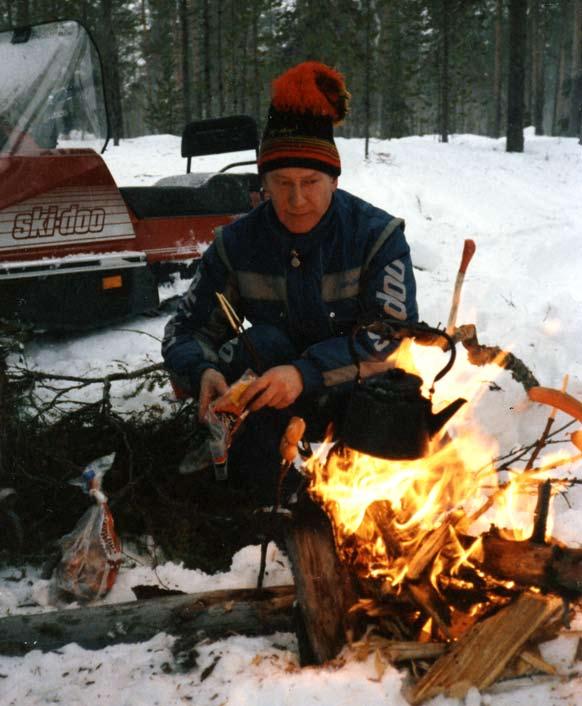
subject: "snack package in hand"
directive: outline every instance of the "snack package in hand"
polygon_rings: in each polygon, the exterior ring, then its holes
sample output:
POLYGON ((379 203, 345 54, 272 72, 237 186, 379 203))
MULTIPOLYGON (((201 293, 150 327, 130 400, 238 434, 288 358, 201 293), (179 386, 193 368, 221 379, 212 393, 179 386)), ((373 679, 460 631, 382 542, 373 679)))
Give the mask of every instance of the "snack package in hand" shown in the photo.
POLYGON ((121 561, 121 543, 115 531, 113 517, 107 503, 107 499, 101 490, 102 478, 113 463, 114 453, 94 461, 86 468, 80 478, 71 482, 82 487, 85 493, 91 496, 95 504, 85 512, 73 530, 61 539, 62 557, 55 570, 53 581, 57 594, 84 602, 91 601, 101 598, 111 589, 115 582, 121 561))
POLYGON ((209 446, 212 462, 214 466, 216 480, 226 480, 228 473, 227 467, 228 451, 234 435, 248 414, 248 410, 244 409, 240 404, 240 398, 249 385, 258 377, 250 368, 236 381, 230 387, 221 397, 215 400, 210 404, 204 421, 208 426, 210 433, 209 446))
POLYGON ((186 455, 180 467, 180 473, 188 473, 201 470, 212 463, 214 467, 216 480, 226 480, 228 475, 227 466, 228 450, 231 444, 233 436, 248 413, 240 404, 240 398, 249 385, 258 377, 252 370, 247 370, 238 380, 234 382, 222 396, 211 403, 203 420, 206 437, 199 445, 186 455))

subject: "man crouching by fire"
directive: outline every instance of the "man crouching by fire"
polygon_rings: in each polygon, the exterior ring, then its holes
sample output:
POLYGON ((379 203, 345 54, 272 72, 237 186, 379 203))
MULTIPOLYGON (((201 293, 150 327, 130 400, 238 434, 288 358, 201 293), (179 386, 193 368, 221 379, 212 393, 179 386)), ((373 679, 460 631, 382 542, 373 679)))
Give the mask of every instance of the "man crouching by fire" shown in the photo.
MULTIPOLYGON (((207 249, 190 287, 166 327, 162 351, 174 383, 199 399, 199 420, 206 421, 210 405, 250 368, 258 375, 241 394, 238 404, 250 412, 230 448, 229 477, 239 484, 252 485, 259 503, 272 503, 280 464, 279 442, 291 415, 303 416, 313 437, 320 433, 328 421, 342 411, 342 394, 352 385, 356 375, 349 335, 361 314, 373 312, 402 321, 417 322, 416 286, 403 221, 337 187, 341 166, 332 128, 346 116, 350 96, 340 72, 312 60, 291 68, 272 83, 272 99, 260 148, 258 167, 267 199, 244 217, 217 230, 215 242, 207 249), (221 293, 237 315, 251 324, 243 334, 233 337, 233 329, 216 293, 221 293)), ((383 372, 393 346, 364 331, 353 342, 364 376, 383 372)), ((299 474, 288 474, 287 493, 291 492, 299 474)))

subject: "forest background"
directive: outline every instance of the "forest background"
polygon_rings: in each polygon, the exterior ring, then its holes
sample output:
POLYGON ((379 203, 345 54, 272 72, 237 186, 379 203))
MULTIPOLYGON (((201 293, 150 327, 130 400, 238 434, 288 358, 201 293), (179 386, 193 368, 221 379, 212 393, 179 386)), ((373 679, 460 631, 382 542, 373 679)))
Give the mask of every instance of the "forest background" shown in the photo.
POLYGON ((322 60, 343 72, 353 96, 351 116, 337 134, 346 137, 388 138, 436 133, 445 141, 450 133, 471 133, 498 137, 512 130, 517 137, 516 151, 520 151, 521 127, 534 124, 536 134, 582 136, 582 0, 70 0, 0 0, 0 26, 9 27, 63 18, 80 20, 92 33, 100 49, 104 67, 113 138, 166 133, 181 134, 184 125, 192 120, 241 113, 253 115, 261 128, 268 107, 270 81, 287 67, 306 59, 322 60))

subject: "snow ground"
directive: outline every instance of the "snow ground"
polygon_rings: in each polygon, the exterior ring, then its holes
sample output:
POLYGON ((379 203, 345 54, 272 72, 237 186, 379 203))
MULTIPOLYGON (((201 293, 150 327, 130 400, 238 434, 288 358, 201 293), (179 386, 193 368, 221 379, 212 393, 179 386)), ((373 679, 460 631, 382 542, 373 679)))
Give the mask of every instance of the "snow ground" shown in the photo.
MULTIPOLYGON (((343 166, 340 186, 405 219, 416 271, 421 318, 432 325, 446 321, 464 238, 472 237, 478 249, 466 277, 458 323, 476 323, 480 342, 509 349, 526 363, 543 386, 561 387, 564 374, 569 374, 568 392, 582 400, 582 246, 582 148, 572 139, 536 137, 528 130, 524 154, 505 154, 503 141, 468 135, 454 136, 448 145, 431 136, 372 142, 370 159, 365 162, 363 140, 337 140, 343 166)), ((332 706, 359 703, 370 706, 407 703, 400 692, 403 675, 390 667, 380 676, 372 657, 363 663, 348 658, 344 667, 298 670, 294 636, 285 635, 257 638, 235 637, 201 646, 198 668, 186 674, 169 673, 171 636, 159 635, 146 644, 118 646, 91 653, 72 645, 45 656, 36 650, 21 658, 0 657, 0 705, 93 704, 172 705, 187 703, 236 706, 294 704, 332 706), (215 668, 205 680, 200 677, 219 655, 215 668)), ((75 375, 114 369, 118 361, 133 369, 159 360, 159 341, 167 315, 136 319, 110 330, 60 340, 45 340, 29 344, 23 354, 27 364, 42 370, 75 375)), ((471 412, 488 434, 498 440, 500 453, 538 437, 549 411, 526 402, 523 390, 507 373, 489 366, 478 371, 471 412), (493 378, 501 390, 488 390, 493 378)), ((131 600, 130 586, 139 583, 159 583, 189 591, 253 585, 258 564, 258 547, 248 547, 235 556, 229 573, 211 576, 168 563, 153 571, 148 565, 124 566, 107 602, 131 600)), ((185 171, 177 137, 165 135, 126 140, 117 148, 111 146, 105 158, 119 185, 148 185, 165 176, 185 171)), ((504 693, 480 694, 473 689, 463 702, 468 704, 573 706, 582 703, 581 677, 535 685, 527 682, 504 693)), ((11 567, 0 572, 0 615, 35 610, 46 603, 46 584, 31 567, 11 567)), ((576 486, 554 501, 554 535, 576 547, 582 543, 582 487, 576 486)), ((576 640, 563 636, 544 648, 544 656, 565 673, 573 666, 576 640)), ((273 546, 269 551, 270 583, 286 583, 291 579, 286 561, 273 546)), ((159 390, 130 401, 124 399, 125 387, 114 389, 116 407, 128 411, 160 399, 159 390)), ((476 373, 461 354, 452 374, 459 382, 476 373)), ((206 157, 193 166, 198 171, 210 171, 225 164, 224 157, 206 157)), ((433 706, 461 706, 462 700, 440 697, 428 702, 433 706)), ((581 464, 560 469, 565 476, 582 477, 581 464)), ((179 283, 161 293, 165 298, 180 289, 179 283)), ((240 155, 227 155, 229 163, 240 155)), ((568 421, 560 414, 557 423, 568 421)))

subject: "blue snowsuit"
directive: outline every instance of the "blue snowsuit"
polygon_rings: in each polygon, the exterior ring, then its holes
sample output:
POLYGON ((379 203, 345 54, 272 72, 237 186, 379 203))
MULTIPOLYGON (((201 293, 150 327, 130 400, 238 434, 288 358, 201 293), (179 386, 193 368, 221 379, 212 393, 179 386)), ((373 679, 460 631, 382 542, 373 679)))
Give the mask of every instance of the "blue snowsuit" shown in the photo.
MULTIPOLYGON (((222 372, 230 384, 249 367, 257 367, 231 329, 214 294, 222 291, 239 315, 252 324, 247 332, 264 365, 262 371, 279 364, 292 364, 300 371, 305 387, 296 404, 304 414, 306 409, 318 414, 317 400, 327 391, 343 389, 355 379, 356 369, 349 348, 349 334, 359 315, 373 310, 400 321, 417 322, 416 290, 409 248, 403 232, 403 221, 338 188, 327 212, 311 233, 294 235, 281 224, 268 200, 240 219, 216 231, 215 242, 209 247, 174 317, 167 323, 162 349, 166 365, 179 385, 197 396, 201 374, 210 366, 222 372)), ((277 469, 278 442, 292 408, 282 411, 266 409, 251 415, 245 423, 246 431, 236 443, 245 449, 240 455, 242 464, 256 469, 255 456, 264 467, 266 454, 277 469), (244 443, 255 425, 258 439, 244 443)), ((386 370, 386 357, 393 346, 371 334, 362 332, 355 343, 363 377, 386 370)))

